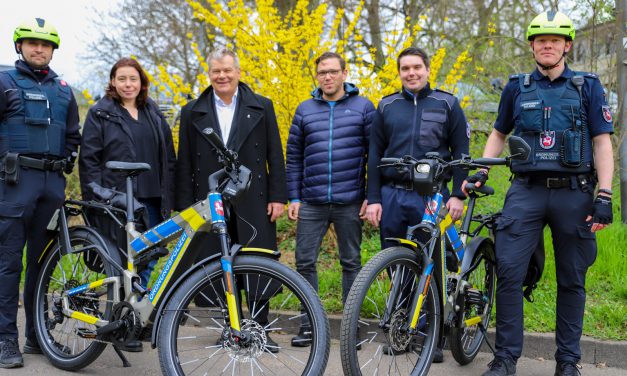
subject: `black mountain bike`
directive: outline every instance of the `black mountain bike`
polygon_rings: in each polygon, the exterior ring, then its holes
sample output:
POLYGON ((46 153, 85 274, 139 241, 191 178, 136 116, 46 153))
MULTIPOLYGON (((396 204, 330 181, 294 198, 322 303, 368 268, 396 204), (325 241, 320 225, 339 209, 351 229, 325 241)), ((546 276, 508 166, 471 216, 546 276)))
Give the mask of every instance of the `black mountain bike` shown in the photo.
POLYGON ((482 229, 487 228, 491 231, 497 214, 473 216, 476 199, 495 193, 488 185, 477 188, 473 184, 467 184, 466 189, 471 193, 464 220, 458 233, 443 201, 442 190, 452 168, 475 169, 492 165, 507 165, 511 159, 527 159, 529 146, 519 137, 510 137, 510 147, 514 153, 508 158, 464 158, 447 162, 438 157, 438 153, 427 153, 426 159, 418 160, 408 156, 401 158, 382 158, 380 167, 395 167, 408 172, 415 191, 425 198, 425 210, 420 224, 408 227, 406 238, 386 239, 397 244, 378 253, 362 269, 354 282, 347 298, 343 314, 340 335, 341 359, 345 375, 426 375, 430 369, 435 349, 442 335, 448 337, 453 356, 460 365, 471 363, 485 339, 495 293, 496 261, 492 237, 479 236, 482 229), (471 222, 477 222, 477 226, 471 231, 471 222))
POLYGON ((62 369, 76 371, 90 364, 101 354, 107 344, 112 344, 126 367, 130 365, 120 350, 131 341, 150 340, 153 347, 157 346, 162 372, 167 375, 243 374, 322 375, 326 367, 329 351, 329 332, 328 321, 317 294, 301 275, 275 259, 258 256, 265 253, 276 256, 279 252, 232 244, 228 232, 224 203, 234 199, 247 189, 250 183, 250 170, 240 165, 234 152, 227 150, 211 129, 205 129, 204 135, 215 148, 225 168, 209 176, 210 193, 207 198, 143 233, 136 232, 132 179, 151 166, 141 163, 107 162, 107 167, 126 176, 126 197, 118 193, 107 204, 69 200, 53 217, 49 228, 59 232, 40 257, 42 267, 36 290, 35 322, 38 340, 43 351, 53 365, 62 369), (107 239, 89 226, 68 227, 68 217, 81 215, 86 208, 103 211, 120 223, 117 215, 124 214, 128 243, 126 255, 107 239), (179 237, 154 285, 145 290, 139 283, 138 267, 163 254, 160 247, 179 237), (194 264, 200 246, 194 236, 199 232, 213 232, 218 234, 222 248, 216 255, 194 264), (299 333, 302 319, 310 322, 312 341, 309 348, 291 347, 290 339, 299 333), (124 200, 125 205, 114 205, 124 200))

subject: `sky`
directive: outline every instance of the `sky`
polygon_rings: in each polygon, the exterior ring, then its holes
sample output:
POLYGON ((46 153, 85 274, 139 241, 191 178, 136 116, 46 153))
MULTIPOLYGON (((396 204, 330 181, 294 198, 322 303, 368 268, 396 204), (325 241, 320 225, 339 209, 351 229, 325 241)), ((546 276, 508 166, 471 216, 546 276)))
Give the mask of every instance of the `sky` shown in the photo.
POLYGON ((15 27, 23 20, 30 18, 43 18, 52 23, 58 30, 60 37, 60 48, 55 51, 50 66, 61 78, 72 84, 79 82, 89 75, 89 73, 79 59, 79 53, 85 51, 89 42, 97 37, 89 32, 89 14, 94 8, 104 13, 117 3, 118 0, 2 0, 0 4, 0 64, 7 65, 13 65, 18 56, 15 51, 12 38, 15 27))

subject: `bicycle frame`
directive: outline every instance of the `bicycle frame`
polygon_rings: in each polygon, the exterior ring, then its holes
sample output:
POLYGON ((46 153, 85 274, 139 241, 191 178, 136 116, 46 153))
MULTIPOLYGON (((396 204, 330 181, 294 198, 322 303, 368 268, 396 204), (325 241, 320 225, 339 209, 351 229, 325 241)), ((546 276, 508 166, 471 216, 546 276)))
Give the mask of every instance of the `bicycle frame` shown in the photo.
MULTIPOLYGON (((476 198, 472 197, 465 214, 465 219, 460 232, 458 232, 444 202, 442 194, 438 192, 426 198, 426 204, 421 223, 408 227, 406 239, 389 239, 408 246, 418 253, 422 252, 422 262, 424 266, 418 284, 417 290, 419 294, 415 295, 411 304, 408 317, 407 327, 410 334, 416 334, 423 305, 436 268, 440 271, 442 288, 440 292, 443 309, 443 317, 448 318, 455 314, 455 298, 464 287, 462 283, 457 283, 455 292, 448 293, 448 282, 449 278, 455 278, 459 281, 464 279, 467 272, 477 266, 469 265, 462 269, 462 262, 465 256, 469 257, 466 253, 466 241, 476 198), (458 266, 456 273, 447 273, 446 246, 447 239, 451 247, 458 266), (414 234, 420 230, 429 234, 429 240, 421 248, 414 234), (432 259, 437 245, 440 245, 440 257, 437 261, 432 259)), ((465 320, 464 325, 469 326, 479 324, 484 318, 482 314, 465 320)), ((390 295, 390 302, 394 301, 400 287, 400 283, 394 283, 390 295)))
MULTIPOLYGON (((70 309, 69 298, 104 285, 113 284, 114 302, 120 302, 119 289, 123 286, 126 299, 140 314, 142 326, 146 326, 152 313, 165 303, 164 293, 173 282, 172 278, 179 271, 181 263, 185 258, 194 235, 199 231, 214 231, 219 234, 221 246, 221 264, 226 291, 226 307, 220 307, 228 312, 232 335, 241 338, 239 310, 239 296, 235 279, 232 272, 233 260, 240 251, 276 254, 275 251, 257 248, 243 248, 239 246, 232 246, 227 231, 226 221, 224 215, 224 205, 221 193, 211 192, 207 199, 200 201, 171 218, 140 234, 136 231, 132 221, 127 222, 126 229, 129 236, 127 254, 127 269, 120 269, 123 275, 102 279, 67 290, 62 298, 63 315, 94 325, 100 329, 108 325, 109 321, 70 309), (163 268, 146 299, 137 299, 146 292, 137 282, 139 278, 135 270, 137 256, 153 248, 167 244, 179 234, 180 235, 163 268)), ((60 235, 64 254, 83 252, 88 248, 70 250, 66 213, 60 216, 60 235)), ((74 204, 91 204, 79 201, 73 201, 74 204)), ((185 278, 184 272, 178 279, 185 278)))

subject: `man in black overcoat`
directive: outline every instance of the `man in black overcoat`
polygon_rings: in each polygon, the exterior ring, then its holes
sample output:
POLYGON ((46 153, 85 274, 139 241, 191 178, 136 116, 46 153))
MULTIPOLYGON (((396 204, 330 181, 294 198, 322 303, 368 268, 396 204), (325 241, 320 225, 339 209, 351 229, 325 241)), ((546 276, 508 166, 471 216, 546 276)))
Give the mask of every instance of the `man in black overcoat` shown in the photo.
MULTIPOLYGON (((252 171, 252 179, 249 190, 233 203, 229 231, 232 242, 260 248, 277 249, 275 220, 282 215, 287 198, 283 150, 273 105, 270 99, 254 93, 250 87, 240 81, 241 72, 237 56, 233 51, 222 49, 211 54, 208 59, 211 85, 195 100, 190 102, 182 108, 179 138, 179 150, 176 174, 176 209, 181 210, 208 196, 208 176, 222 167, 212 147, 201 134, 202 130, 209 127, 219 134, 227 147, 237 153, 242 164, 252 171), (252 241, 253 230, 250 223, 258 232, 252 241)), ((197 261, 220 251, 217 235, 201 233, 197 241, 202 241, 204 245, 197 261)))

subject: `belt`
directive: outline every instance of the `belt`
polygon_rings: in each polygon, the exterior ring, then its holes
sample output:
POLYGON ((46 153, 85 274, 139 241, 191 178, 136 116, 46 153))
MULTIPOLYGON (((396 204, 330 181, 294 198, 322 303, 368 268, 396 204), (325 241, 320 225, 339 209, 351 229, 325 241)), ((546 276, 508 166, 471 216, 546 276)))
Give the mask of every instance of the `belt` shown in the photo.
POLYGON ((413 190, 413 186, 412 182, 394 181, 389 181, 385 183, 387 185, 394 188, 407 190, 411 191, 413 190))
POLYGON ((528 184, 537 185, 543 186, 549 189, 556 189, 577 186, 577 182, 573 182, 573 178, 577 178, 575 176, 571 177, 539 177, 527 175, 520 176, 519 174, 518 178, 525 180, 528 184))
POLYGON ((65 165, 65 160, 58 160, 40 159, 32 158, 24 156, 19 156, 19 160, 20 166, 41 170, 48 171, 62 171, 65 165))

